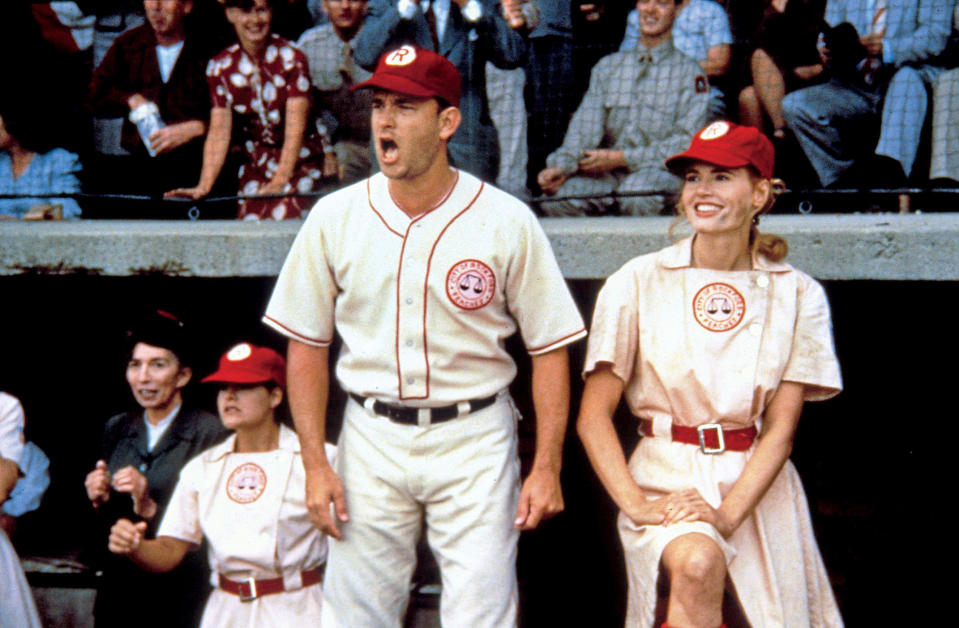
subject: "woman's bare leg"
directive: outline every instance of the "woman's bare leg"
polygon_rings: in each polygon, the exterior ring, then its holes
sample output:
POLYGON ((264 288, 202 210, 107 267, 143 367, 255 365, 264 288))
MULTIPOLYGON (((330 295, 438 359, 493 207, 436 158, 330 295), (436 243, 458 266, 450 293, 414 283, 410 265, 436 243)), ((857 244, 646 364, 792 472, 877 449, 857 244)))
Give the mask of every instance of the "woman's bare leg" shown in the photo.
POLYGON ((722 624, 722 603, 726 572, 725 556, 717 543, 706 535, 695 533, 690 533, 677 538, 670 542, 663 551, 662 563, 670 583, 670 591, 667 614, 667 624, 687 628, 715 628, 722 624))
POLYGON ((751 70, 753 78, 753 85, 760 102, 771 120, 774 130, 774 136, 782 137, 785 124, 782 107, 782 101, 785 94, 785 84, 783 75, 770 56, 763 49, 756 49, 751 58, 751 70))
POLYGON ((739 110, 739 122, 744 125, 753 127, 762 130, 764 123, 764 117, 762 105, 759 100, 754 86, 751 85, 746 87, 740 92, 738 100, 739 110))

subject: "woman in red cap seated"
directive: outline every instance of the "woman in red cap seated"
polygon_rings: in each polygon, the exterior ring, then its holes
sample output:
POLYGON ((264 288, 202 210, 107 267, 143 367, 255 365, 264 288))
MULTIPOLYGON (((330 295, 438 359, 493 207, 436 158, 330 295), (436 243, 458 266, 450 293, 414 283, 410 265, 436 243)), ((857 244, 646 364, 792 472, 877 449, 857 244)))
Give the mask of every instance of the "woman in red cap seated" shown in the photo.
POLYGON ((827 399, 841 390, 840 372, 833 347, 829 309, 822 287, 812 278, 782 261, 788 249, 783 238, 758 232, 759 217, 772 206, 782 182, 773 179, 774 146, 754 128, 716 121, 695 135, 688 150, 667 160, 667 166, 685 179, 677 211, 692 226, 693 235, 660 251, 634 258, 608 279, 597 300, 584 370, 586 382, 577 428, 596 473, 619 508, 618 526, 626 560, 629 590, 627 624, 714 628, 744 617, 753 626, 838 626, 842 623, 814 537, 805 494, 789 455, 803 401, 827 399), (611 419, 622 396, 639 422, 640 442, 627 462, 611 419), (669 599, 656 606, 663 591, 669 599))
POLYGON ((276 412, 284 398, 285 362, 274 350, 241 342, 221 357, 218 370, 202 380, 218 384, 217 406, 221 422, 235 433, 221 444, 204 451, 184 467, 155 540, 144 540, 145 526, 122 519, 112 527, 108 549, 117 554, 125 554, 145 570, 161 572, 175 568, 189 551, 197 549, 206 538, 214 590, 206 603, 201 626, 288 626, 320 621, 322 605, 321 578, 327 551, 327 539, 311 525, 305 503, 305 475, 296 433, 276 420, 276 412))

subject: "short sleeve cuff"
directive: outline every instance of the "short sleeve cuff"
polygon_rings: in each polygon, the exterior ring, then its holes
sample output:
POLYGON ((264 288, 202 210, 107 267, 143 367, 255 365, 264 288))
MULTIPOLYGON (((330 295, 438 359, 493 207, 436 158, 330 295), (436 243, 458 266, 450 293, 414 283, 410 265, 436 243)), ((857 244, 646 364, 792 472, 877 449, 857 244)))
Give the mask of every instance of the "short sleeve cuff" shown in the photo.
POLYGON ((332 343, 332 339, 328 339, 318 338, 295 330, 267 314, 260 318, 262 322, 287 338, 315 347, 327 347, 332 343))
POLYGON ((536 347, 527 347, 528 354, 532 356, 541 355, 560 348, 586 337, 587 333, 586 329, 583 328, 578 331, 567 335, 551 343, 536 347))

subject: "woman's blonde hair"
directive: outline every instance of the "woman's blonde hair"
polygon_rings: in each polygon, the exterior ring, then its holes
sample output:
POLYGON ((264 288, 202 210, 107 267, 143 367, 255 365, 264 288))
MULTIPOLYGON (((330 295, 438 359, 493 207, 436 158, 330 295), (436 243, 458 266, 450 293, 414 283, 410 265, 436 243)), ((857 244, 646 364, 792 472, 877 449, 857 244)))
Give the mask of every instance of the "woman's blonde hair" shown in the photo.
MULTIPOLYGON (((762 215, 770 211, 779 195, 786 191, 785 183, 780 178, 763 179, 754 168, 746 166, 754 182, 758 180, 767 180, 770 184, 770 192, 766 202, 762 209, 755 214, 750 230, 749 245, 751 250, 758 252, 772 261, 777 262, 782 260, 788 255, 788 243, 782 236, 760 232, 758 228, 759 220, 762 215)), ((685 209, 682 205, 681 200, 677 200, 675 208, 678 217, 670 226, 668 234, 671 241, 677 241, 675 230, 685 221, 685 209)))
POLYGON ((761 233, 758 228, 760 216, 770 211, 779 195, 785 191, 785 184, 780 178, 773 178, 768 180, 770 184, 770 193, 764 206, 754 217, 750 232, 750 245, 753 250, 757 251, 772 261, 777 262, 783 260, 788 253, 788 244, 784 237, 775 234, 761 233))

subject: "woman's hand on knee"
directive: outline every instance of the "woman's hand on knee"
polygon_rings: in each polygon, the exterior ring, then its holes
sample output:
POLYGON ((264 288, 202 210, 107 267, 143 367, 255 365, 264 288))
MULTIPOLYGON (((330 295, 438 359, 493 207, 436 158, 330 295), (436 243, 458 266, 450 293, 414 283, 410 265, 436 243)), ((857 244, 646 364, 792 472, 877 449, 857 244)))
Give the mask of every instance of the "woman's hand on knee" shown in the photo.
POLYGON ((726 539, 735 531, 735 525, 725 514, 721 508, 717 509, 704 499, 696 489, 687 489, 687 490, 671 494, 663 499, 668 499, 667 514, 664 525, 686 521, 702 521, 711 525, 726 539))
POLYGON ((623 509, 623 513, 637 526, 650 525, 663 525, 666 519, 667 513, 663 499, 645 499, 637 503, 635 507, 628 509, 623 509))

